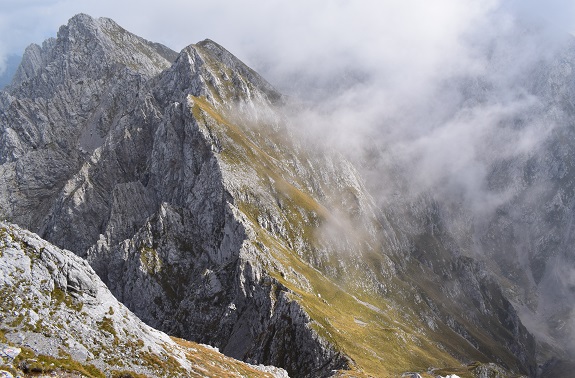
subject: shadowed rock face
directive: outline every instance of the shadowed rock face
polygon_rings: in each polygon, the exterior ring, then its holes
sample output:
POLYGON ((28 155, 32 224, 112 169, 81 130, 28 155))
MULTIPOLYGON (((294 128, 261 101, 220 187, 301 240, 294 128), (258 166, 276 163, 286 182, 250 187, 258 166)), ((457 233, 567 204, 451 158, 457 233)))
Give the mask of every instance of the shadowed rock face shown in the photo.
POLYGON ((202 97, 218 105, 228 99, 239 106, 252 107, 257 103, 268 104, 281 98, 264 80, 211 40, 184 49, 179 56, 166 48, 133 36, 109 20, 79 15, 59 31, 57 39, 29 48, 9 92, 3 93, 5 102, 4 119, 2 155, 4 177, 11 178, 3 183, 4 216, 42 233, 48 239, 87 258, 117 297, 149 324, 176 335, 218 346, 231 356, 255 362, 270 361, 302 376, 316 376, 347 366, 347 361, 309 328, 309 318, 297 303, 286 295, 288 290, 264 272, 261 265, 269 257, 261 257, 249 240, 234 201, 225 186, 208 126, 201 126, 192 112, 189 96, 202 97), (231 83, 221 86, 222 75, 231 83))
MULTIPOLYGON (((340 157, 306 151, 290 134, 279 110, 285 99, 271 85, 223 48, 210 40, 186 47, 179 54, 126 32, 112 21, 80 15, 61 28, 57 38, 29 48, 11 86, 0 96, 0 183, 0 216, 38 232, 50 241, 85 258, 117 298, 146 323, 172 335, 215 345, 227 355, 247 361, 281 366, 296 377, 325 377, 340 369, 363 369, 372 374, 398 373, 395 369, 482 360, 495 361, 514 371, 531 374, 535 366, 533 340, 519 320, 514 309, 483 265, 449 252, 450 235, 428 234, 414 235, 401 231, 401 223, 388 220, 376 207, 353 166, 340 157), (354 331, 367 324, 380 332, 361 341, 354 331)), ((433 216, 433 207, 425 205, 421 212, 433 216)))
POLYGON ((36 369, 55 376, 68 376, 67 372, 78 372, 84 375, 116 375, 120 372, 150 376, 163 376, 186 377, 208 374, 214 376, 229 372, 242 372, 250 376, 273 377, 287 377, 285 371, 271 367, 254 367, 233 360, 203 346, 176 340, 146 325, 115 298, 87 262, 70 252, 56 247, 28 231, 11 224, 0 222, 0 313, 2 324, 0 331, 3 352, 0 358, 4 369, 21 369, 25 374, 36 369), (218 367, 212 364, 218 360, 218 367))

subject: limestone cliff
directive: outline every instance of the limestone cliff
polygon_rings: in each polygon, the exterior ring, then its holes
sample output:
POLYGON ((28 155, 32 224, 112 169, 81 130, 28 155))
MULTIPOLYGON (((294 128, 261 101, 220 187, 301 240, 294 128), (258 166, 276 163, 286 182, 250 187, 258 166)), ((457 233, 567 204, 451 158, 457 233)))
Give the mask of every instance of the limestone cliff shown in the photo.
POLYGON ((225 357, 211 348, 173 338, 146 325, 123 305, 117 301, 86 261, 65 250, 61 250, 31 233, 11 224, 0 223, 0 319, 2 325, 0 331, 0 372, 5 376, 9 374, 33 374, 44 373, 53 376, 73 376, 92 377, 115 376, 144 376, 201 377, 208 376, 217 377, 224 373, 266 377, 286 377, 286 372, 276 368, 260 366, 250 366, 225 357))
POLYGON ((210 39, 185 48, 178 54, 133 35, 109 20, 78 15, 59 31, 57 38, 29 48, 11 86, 0 97, 0 216, 37 232, 50 241, 85 258, 116 297, 147 324, 175 336, 217 346, 224 354, 250 362, 279 366, 298 377, 330 376, 340 369, 380 376, 466 364, 473 361, 495 362, 516 373, 533 374, 535 370, 533 341, 498 285, 478 261, 458 256, 441 256, 441 247, 422 257, 416 251, 448 240, 447 236, 414 241, 377 207, 354 167, 341 156, 316 150, 293 135, 281 107, 287 100, 264 79, 210 39))

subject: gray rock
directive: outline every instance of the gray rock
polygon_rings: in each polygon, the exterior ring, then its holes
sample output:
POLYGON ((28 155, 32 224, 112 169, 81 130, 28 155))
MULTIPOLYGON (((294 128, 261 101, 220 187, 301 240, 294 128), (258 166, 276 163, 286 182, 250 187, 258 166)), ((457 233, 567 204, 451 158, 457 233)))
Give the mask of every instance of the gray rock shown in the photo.
MULTIPOLYGON (((56 359, 69 356, 81 365, 91 364, 109 376, 113 370, 131 371, 150 376, 189 376, 194 374, 196 364, 205 363, 204 371, 210 372, 209 364, 201 360, 204 356, 195 349, 180 345, 165 334, 147 326, 125 307, 116 300, 86 261, 68 251, 59 249, 33 234, 14 225, 0 222, 0 287, 1 299, 0 314, 3 320, 2 331, 9 343, 0 345, 0 357, 10 365, 25 347, 37 354, 47 355, 56 359), (159 365, 149 361, 162 360, 171 362, 159 365), (195 352, 194 363, 186 356, 195 352)), ((231 369, 240 362, 227 361, 220 355, 224 369, 227 363, 231 369)), ((285 371, 271 368, 281 377, 285 371)), ((21 367, 29 363, 23 359, 21 367)))
MULTIPOLYGON (((232 356, 260 363, 274 363, 305 375, 345 366, 345 360, 310 329, 309 320, 297 303, 282 295, 278 301, 272 300, 272 289, 279 285, 264 272, 229 192, 224 185, 219 158, 214 155, 214 140, 209 127, 193 115, 191 96, 205 96, 211 106, 220 109, 239 108, 243 117, 253 122, 274 116, 269 105, 282 97, 267 82, 221 47, 210 41, 187 47, 177 56, 167 49, 130 34, 109 20, 78 15, 60 30, 57 38, 41 47, 31 46, 13 84, 4 95, 3 124, 1 141, 3 177, 14 177, 2 183, 2 216, 39 232, 53 242, 86 257, 118 298, 149 324, 176 335, 218 346, 232 356), (264 348, 276 339, 269 327, 277 327, 284 335, 281 342, 275 341, 273 352, 264 348), (236 309, 223 316, 233 303, 236 309)), ((59 260, 48 250, 41 255, 48 266, 64 266, 53 273, 55 285, 90 301, 95 297, 94 278, 59 260)))
POLYGON ((14 378, 14 376, 9 372, 5 370, 0 370, 0 377, 5 378, 14 378))
POLYGON ((0 351, 0 355, 7 358, 11 361, 13 361, 21 352, 21 348, 13 347, 3 344, 4 345, 0 345, 1 350, 0 351))
MULTIPOLYGON (((128 33, 112 21, 80 15, 61 28, 56 39, 29 48, 12 85, 0 97, 0 216, 37 232, 50 241, 85 258, 117 298, 146 323, 172 335, 214 345, 228 355, 256 364, 278 365, 297 377, 331 376, 333 370, 352 368, 354 363, 328 335, 319 336, 317 322, 328 319, 310 317, 301 293, 317 295, 309 270, 354 293, 381 299, 393 312, 405 308, 399 321, 414 331, 413 338, 440 338, 446 328, 454 338, 432 352, 466 361, 479 353, 516 371, 533 371, 535 364, 533 341, 498 284, 476 259, 460 255, 457 242, 470 235, 449 235, 442 208, 432 197, 404 198, 388 208, 378 208, 355 168, 341 156, 311 148, 290 131, 280 107, 287 100, 264 79, 210 39, 185 48, 178 54, 128 33), (285 250, 300 263, 299 267, 280 259, 285 250)), ((38 255, 51 276, 43 286, 59 288, 96 307, 102 287, 82 259, 71 264, 48 246, 38 255)), ((21 256, 13 262, 22 268, 30 264, 29 257, 21 256)), ((337 305, 337 299, 323 299, 324 310, 337 305)), ((358 305, 383 314, 377 307, 358 300, 358 305)), ((396 342, 409 343, 401 335, 396 342)))

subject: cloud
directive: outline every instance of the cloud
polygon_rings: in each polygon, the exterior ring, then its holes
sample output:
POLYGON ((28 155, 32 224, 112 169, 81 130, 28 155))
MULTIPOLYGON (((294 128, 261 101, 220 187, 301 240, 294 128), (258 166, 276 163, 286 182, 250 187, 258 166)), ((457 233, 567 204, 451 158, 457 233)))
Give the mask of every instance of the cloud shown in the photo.
POLYGON ((301 87, 306 83, 315 82, 317 87, 323 87, 326 82, 351 67, 387 72, 389 80, 417 81, 434 71, 462 69, 455 64, 466 65, 475 63, 461 59, 449 66, 443 66, 445 55, 468 57, 462 36, 475 30, 490 33, 487 20, 500 8, 514 14, 541 15, 553 23, 557 20, 569 30, 575 25, 575 17, 570 18, 572 6, 566 1, 553 1, 538 5, 538 1, 456 0, 441 0, 430 2, 419 0, 356 1, 332 0, 319 3, 301 0, 283 1, 244 0, 240 2, 183 0, 145 1, 128 0, 120 2, 109 0, 93 1, 51 0, 5 0, 1 4, 0 43, 6 53, 19 53, 31 42, 41 43, 45 38, 55 35, 57 28, 75 14, 82 12, 97 17, 110 17, 129 30, 148 39, 163 43, 177 50, 205 38, 210 38, 218 42, 259 70, 267 74, 270 79, 288 90, 296 91, 304 89, 288 85, 294 81, 301 87))
POLYGON ((0 71, 7 54, 21 53, 30 42, 39 43, 51 36, 76 13, 87 13, 95 17, 110 17, 127 29, 147 39, 163 43, 176 50, 208 37, 221 44, 281 89, 306 103, 297 105, 291 119, 295 128, 316 143, 322 142, 324 147, 342 152, 354 159, 365 159, 366 145, 375 148, 378 158, 364 174, 381 203, 391 204, 395 199, 394 192, 401 192, 408 200, 429 191, 442 200, 463 203, 474 214, 490 212, 513 195, 514 186, 494 187, 489 182, 493 163, 528 155, 540 147, 562 117, 545 112, 545 100, 535 95, 531 87, 534 66, 549 59, 563 41, 562 34, 575 30, 575 5, 572 1, 500 0, 365 0, 289 1, 271 0, 215 1, 179 0, 99 0, 2 0, 0 11, 0 71))
POLYGON ((330 34, 334 44, 323 44, 312 35, 297 46, 291 46, 289 41, 280 45, 284 51, 273 56, 268 73, 271 78, 297 95, 313 99, 313 107, 297 111, 299 120, 293 122, 304 126, 306 134, 348 154, 362 153, 362 147, 375 142, 388 159, 414 173, 410 179, 413 187, 426 190, 447 180, 469 191, 483 187, 489 171, 488 166, 496 159, 508 158, 510 153, 526 153, 544 140, 554 122, 522 116, 543 106, 531 92, 533 66, 550 58, 562 40, 550 35, 529 32, 525 21, 498 1, 477 2, 471 1, 444 1, 425 4, 414 2, 388 2, 366 9, 355 3, 345 3, 345 14, 351 19, 347 24, 340 20, 330 34), (516 118, 525 124, 519 129, 503 129, 500 125, 516 118), (505 143, 493 135, 505 135, 505 143), (353 38, 345 37, 352 32, 353 38), (352 17, 359 14, 366 17, 352 17))

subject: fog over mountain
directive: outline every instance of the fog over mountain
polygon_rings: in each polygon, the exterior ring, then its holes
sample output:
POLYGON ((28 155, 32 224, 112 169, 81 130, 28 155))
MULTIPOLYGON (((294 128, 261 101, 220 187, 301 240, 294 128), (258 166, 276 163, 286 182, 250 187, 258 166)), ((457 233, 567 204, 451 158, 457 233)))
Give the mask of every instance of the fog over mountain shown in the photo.
POLYGON ((575 5, 565 1, 402 1, 367 2, 333 1, 318 5, 300 0, 293 2, 125 2, 113 8, 108 0, 90 4, 55 0, 3 3, 0 32, 15 38, 0 38, 0 71, 8 55, 36 38, 39 44, 77 11, 111 17, 131 31, 179 51, 136 37, 109 20, 76 15, 54 38, 27 50, 13 85, 1 94, 0 168, 7 179, 0 186, 0 215, 87 259, 118 299, 147 323, 165 332, 218 346, 227 354, 254 363, 274 364, 298 375, 328 374, 330 368, 376 371, 349 343, 351 328, 374 323, 394 352, 368 343, 379 365, 398 353, 401 367, 494 361, 510 371, 536 377, 563 370, 575 361, 575 159, 575 21, 575 5), (330 284, 366 308, 355 314, 351 326, 332 312, 335 297, 325 299, 330 284), (418 347, 419 365, 403 358, 405 339, 418 347), (254 72, 218 44, 209 40, 187 46, 206 37, 216 40, 258 72, 254 72), (314 363, 297 354, 298 349, 312 351, 314 363), (388 338, 389 324, 400 324, 397 336, 388 338), (93 42, 88 49, 79 39, 93 42))
MULTIPOLYGON (((208 2, 169 0, 163 2, 126 0, 120 3, 105 0, 95 3, 66 0, 24 1, 7 0, 1 3, 0 28, 3 36, 0 40, 0 58, 12 53, 19 55, 30 42, 40 43, 50 36, 74 14, 83 12, 96 16, 111 17, 139 35, 160 42, 177 51, 194 41, 209 37, 220 42, 277 85, 290 73, 300 73, 300 85, 320 74, 325 78, 339 69, 357 67, 359 63, 379 72, 380 64, 402 70, 397 63, 434 69, 434 62, 447 61, 452 57, 460 56, 466 44, 460 37, 471 34, 495 37, 502 31, 500 27, 493 29, 493 21, 498 19, 523 20, 563 33, 575 31, 573 4, 565 0, 542 1, 534 0, 524 1, 512 0, 464 1, 442 0, 432 5, 424 1, 364 1, 360 2, 332 1, 316 4, 298 0, 290 2, 250 0, 239 3, 232 3, 222 0, 208 2)), ((403 72, 409 72, 408 66, 403 72)))
MULTIPOLYGON (((573 145, 568 142, 573 134, 573 70, 574 39, 561 26, 544 23, 554 12, 542 12, 540 19, 530 12, 543 10, 532 3, 525 7, 493 2, 474 7, 466 3, 455 24, 438 21, 442 28, 422 30, 401 29, 383 22, 383 38, 357 42, 363 45, 361 58, 344 65, 336 74, 317 69, 308 74, 317 81, 312 88, 312 106, 297 109, 297 125, 308 125, 304 133, 328 149, 336 149, 362 165, 372 193, 386 211, 413 236, 439 229, 453 241, 444 248, 486 261, 503 281, 518 279, 524 287, 508 289, 521 310, 523 320, 531 331, 558 348, 573 351, 573 273, 575 268, 571 243, 573 202, 570 192, 572 176, 570 158, 573 145), (434 220, 429 222, 427 209, 434 209, 434 220), (405 223, 406 217, 415 221, 405 223)), ((433 14, 426 9, 421 14, 433 14)))

